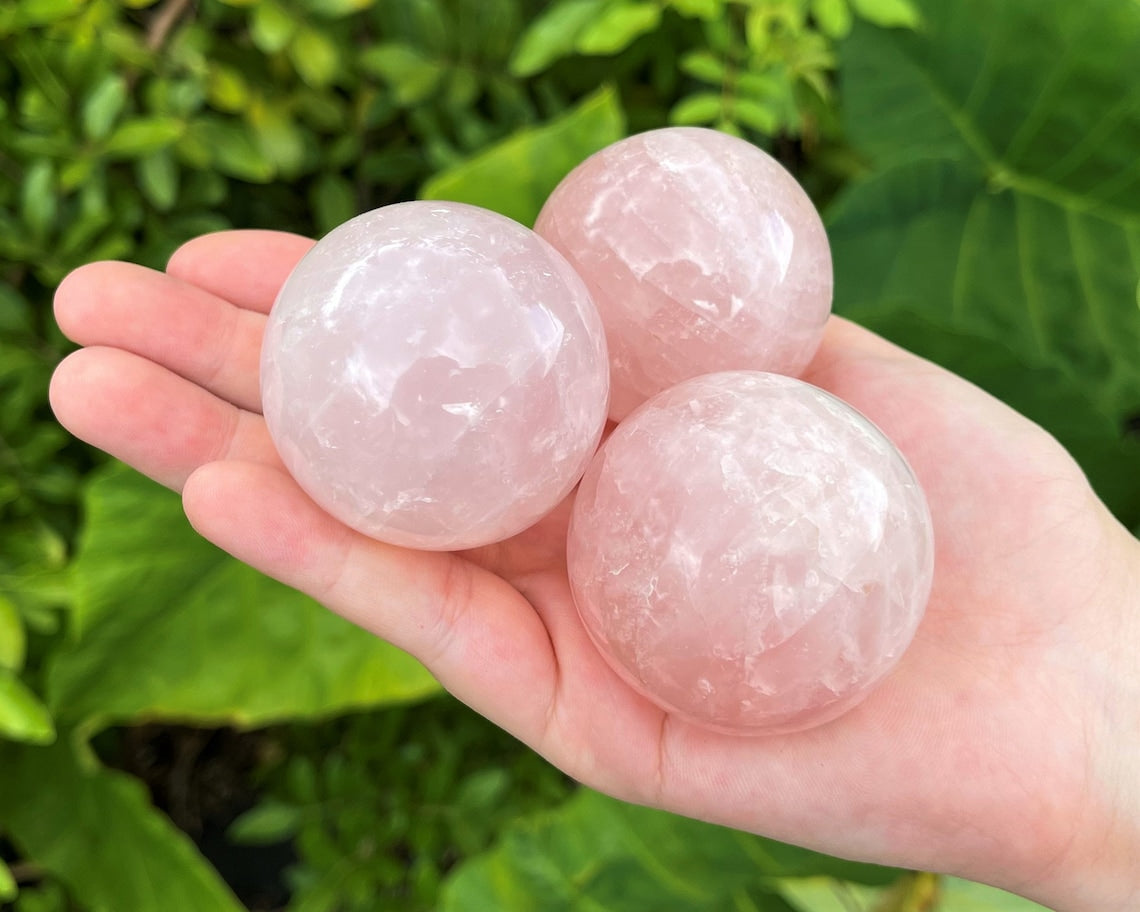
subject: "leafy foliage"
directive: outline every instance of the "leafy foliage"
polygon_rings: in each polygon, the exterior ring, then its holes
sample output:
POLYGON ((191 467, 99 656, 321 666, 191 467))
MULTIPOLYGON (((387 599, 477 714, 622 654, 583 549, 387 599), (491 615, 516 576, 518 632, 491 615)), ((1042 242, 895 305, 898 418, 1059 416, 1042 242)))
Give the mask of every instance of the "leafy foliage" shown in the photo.
POLYGON ((853 185, 829 216, 836 271, 836 308, 984 385, 1042 423, 1075 451, 1103 496, 1129 526, 1140 520, 1140 478, 1134 471, 1138 450, 1124 433, 1127 420, 1140 412, 1140 322, 1136 295, 1140 264, 1140 182, 1136 181, 1136 143, 1140 133, 1140 84, 1124 75, 1140 56, 1140 12, 1105 0, 1076 13, 1065 3, 1009 0, 1000 4, 972 1, 953 4, 924 3, 925 32, 915 34, 859 29, 845 47, 845 97, 849 134, 874 162, 874 177, 853 185))
POLYGON ((534 754, 520 749, 510 737, 448 698, 426 704, 352 717, 323 728, 288 732, 280 760, 266 770, 267 789, 273 796, 233 823, 231 837, 243 842, 272 842, 294 835, 300 863, 292 874, 295 908, 309 912, 334 909, 365 912, 380 907, 412 911, 435 909, 441 882, 455 862, 487 849, 506 823, 525 813, 561 800, 570 792, 570 783, 534 754))
POLYGON ((421 198, 460 201, 492 209, 528 225, 532 225, 543 203, 562 177, 591 154, 625 136, 624 115, 613 92, 606 89, 591 96, 570 112, 543 126, 520 131, 509 139, 458 165, 441 172, 425 183, 420 193, 421 198))
POLYGON ((710 126, 737 134, 753 133, 762 136, 835 133, 831 117, 832 88, 829 77, 835 66, 835 42, 845 37, 856 17, 884 26, 916 27, 920 16, 909 0, 644 0, 560 0, 543 13, 524 31, 511 59, 511 72, 521 76, 536 74, 571 56, 602 56, 625 52, 644 38, 648 54, 670 53, 694 86, 670 107, 669 118, 673 124, 710 126), (662 33, 686 36, 666 51, 662 33), (687 37, 699 33, 698 42, 687 37))
POLYGON ((694 910, 747 908, 747 901, 764 910, 790 910, 773 878, 811 873, 873 884, 888 884, 900 875, 892 870, 833 859, 720 827, 618 802, 583 789, 573 799, 551 812, 525 820, 508 830, 495 850, 466 865, 448 883, 441 908, 447 912, 470 912, 492 908, 501 910, 604 908, 694 910))

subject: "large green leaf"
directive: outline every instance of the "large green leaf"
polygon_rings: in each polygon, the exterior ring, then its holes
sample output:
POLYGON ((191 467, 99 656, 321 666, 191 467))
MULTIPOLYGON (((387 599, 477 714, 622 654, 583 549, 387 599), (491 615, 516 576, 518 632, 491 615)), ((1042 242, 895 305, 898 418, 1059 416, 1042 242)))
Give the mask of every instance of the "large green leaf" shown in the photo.
POLYGON ((919 874, 913 882, 900 884, 900 888, 873 888, 822 878, 782 881, 780 886, 784 895, 798 912, 851 912, 856 909, 871 912, 916 912, 927 909, 935 909, 939 912, 1048 912, 1043 907, 1021 897, 990 887, 954 878, 937 878, 928 874, 919 874))
POLYGON ((747 834, 642 807, 625 804, 584 789, 559 809, 524 820, 507 830, 496 848, 464 864, 446 883, 441 908, 444 912, 482 912, 486 910, 571 910, 646 909, 675 912, 749 907, 733 903, 745 896, 762 908, 786 909, 771 878, 819 874, 882 886, 899 877, 897 871, 835 859, 747 834))
POLYGON ((939 907, 940 912, 1048 912, 1046 908, 1031 901, 1007 892, 979 884, 955 878, 944 878, 941 885, 941 903, 939 907))
POLYGON ((625 120, 615 91, 605 88, 592 95, 573 110, 544 126, 523 130, 470 160, 436 175, 422 189, 421 198, 465 202, 494 210, 527 225, 532 224, 549 194, 563 177, 586 157, 625 135, 625 120))
POLYGON ((151 718, 254 725, 291 718, 329 715, 351 709, 416 698, 435 692, 438 685, 416 661, 296 593, 232 559, 197 536, 184 519, 177 496, 119 465, 95 477, 86 492, 86 522, 73 568, 78 637, 53 660, 48 681, 48 697, 58 719, 94 727, 111 722, 151 718))
POLYGON ((1030 414, 1069 443, 1076 424, 1094 451, 1085 467, 1130 489, 1105 494, 1119 514, 1135 521, 1139 476, 1120 442, 1124 420, 1140 411, 1140 313, 1137 307, 1140 246, 1140 4, 1101 0, 1077 5, 1063 0, 922 0, 923 29, 918 34, 859 27, 845 46, 842 71, 848 134, 873 162, 872 176, 850 188, 828 215, 836 268, 836 310, 886 332, 902 312, 920 316, 930 329, 906 340, 919 352, 969 376, 977 358, 962 336, 1005 347, 1012 357, 985 365, 987 388, 1010 401, 1038 399, 1030 414), (1031 393, 1045 371, 1059 398, 1051 403, 1031 393), (1086 405, 1078 417, 1066 413, 1077 399, 1086 405))
POLYGON ((91 757, 78 757, 72 738, 63 738, 47 749, 0 744, 0 830, 18 846, 22 853, 68 886, 89 912, 240 912, 240 904, 187 838, 151 806, 142 784, 125 775, 101 768, 91 757))

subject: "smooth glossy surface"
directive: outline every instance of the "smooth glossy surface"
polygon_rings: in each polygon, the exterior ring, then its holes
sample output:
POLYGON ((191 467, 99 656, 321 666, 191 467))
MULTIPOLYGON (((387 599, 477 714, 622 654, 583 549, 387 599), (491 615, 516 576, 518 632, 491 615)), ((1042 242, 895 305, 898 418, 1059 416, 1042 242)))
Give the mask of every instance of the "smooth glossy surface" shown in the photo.
POLYGON ((843 402, 806 383, 765 373, 733 372, 698 377, 655 397, 616 428, 587 470, 576 498, 568 550, 569 570, 578 611, 599 649, 628 682, 659 705, 691 721, 725 731, 748 734, 798 730, 826 722, 856 704, 899 661, 923 615, 933 572, 932 528, 924 495, 902 456, 877 428, 843 402))
POLYGON ((715 131, 697 128, 669 128, 639 134, 603 149, 576 168, 554 191, 538 218, 536 230, 562 252, 587 281, 606 325, 611 361, 611 417, 618 421, 650 396, 692 376, 720 370, 747 369, 799 375, 817 349, 832 302, 832 270, 828 239, 814 205, 791 175, 770 156, 745 141, 715 131))
POLYGON ((595 450, 605 421, 608 375, 603 329, 586 287, 561 256, 533 232, 497 214, 459 203, 415 202, 390 206, 359 216, 328 234, 300 263, 284 285, 269 318, 262 354, 262 404, 270 432, 288 470, 316 502, 341 521, 377 539, 418 548, 444 550, 468 548, 507 538, 534 523, 570 492, 595 450))

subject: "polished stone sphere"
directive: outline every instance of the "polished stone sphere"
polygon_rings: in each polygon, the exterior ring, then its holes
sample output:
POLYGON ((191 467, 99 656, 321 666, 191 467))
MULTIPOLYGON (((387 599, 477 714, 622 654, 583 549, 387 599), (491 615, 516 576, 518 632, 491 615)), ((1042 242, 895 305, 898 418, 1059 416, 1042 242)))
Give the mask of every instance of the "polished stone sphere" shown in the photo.
POLYGON ((827 722, 859 702, 898 662, 923 616, 933 574, 933 528, 924 495, 902 455, 872 423, 842 401, 803 381, 761 372, 726 372, 693 378, 653 398, 620 424, 596 455, 579 486, 568 542, 568 566, 575 601, 583 622, 602 654, 628 683, 658 705, 684 719, 729 733, 756 734, 799 730, 827 722))
POLYGON ((832 304, 832 269, 828 239, 814 205, 795 179, 772 157, 746 141, 709 129, 679 127, 647 131, 606 147, 575 168, 553 192, 539 216, 535 230, 553 244, 585 278, 605 323, 611 359, 611 419, 620 420, 645 399, 689 377, 720 370, 747 369, 798 376, 816 351, 832 304))
POLYGON ((539 520, 565 497, 579 479, 599 441, 607 412, 608 368, 603 327, 585 284, 557 251, 529 229, 492 212, 456 203, 408 202, 370 211, 334 229, 301 260, 282 288, 268 320, 260 363, 263 412, 272 438, 288 471, 320 506, 347 525, 382 541, 422 549, 463 550, 505 539, 539 520))

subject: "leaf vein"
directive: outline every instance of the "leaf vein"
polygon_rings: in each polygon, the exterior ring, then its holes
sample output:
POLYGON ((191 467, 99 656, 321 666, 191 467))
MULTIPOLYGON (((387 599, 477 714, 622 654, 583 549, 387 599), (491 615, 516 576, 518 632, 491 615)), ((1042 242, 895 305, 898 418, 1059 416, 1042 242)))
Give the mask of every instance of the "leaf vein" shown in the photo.
MULTIPOLYGON (((963 316, 965 309, 965 295, 969 277, 969 267, 976 249, 976 238, 971 237, 972 229, 983 220, 988 212, 988 201, 983 195, 978 195, 973 200, 964 221, 952 288, 951 311, 951 320, 957 323, 963 316)), ((980 229, 976 229, 972 234, 980 234, 980 229)))
POLYGON ((1137 107, 1136 98, 1126 97, 1115 105, 1105 111, 1101 117, 1070 150, 1067 154, 1056 160, 1044 174, 1044 178, 1057 183, 1068 176, 1089 158, 1103 143, 1123 118, 1137 107))
POLYGON ((1106 353, 1111 353, 1113 346, 1112 334, 1106 322, 1106 312, 1104 304, 1096 293, 1092 273, 1088 250, 1082 238, 1076 214, 1069 210, 1065 210, 1066 227, 1072 251, 1074 264, 1079 286, 1085 301, 1094 333, 1106 353))
POLYGON ((995 153, 981 132, 964 111, 938 82, 932 72, 912 59, 911 65, 939 107, 967 146, 985 166, 991 176, 1005 186, 1064 208, 1084 212, 1093 212, 1103 219, 1124 225, 1140 224, 1140 214, 1107 204, 1100 200, 1068 190, 1051 181, 1025 174, 1012 167, 995 153))
POLYGON ((1026 203, 1021 196, 1014 194, 1015 222, 1017 241, 1018 264, 1021 283, 1025 292, 1031 335, 1040 354, 1048 356, 1048 349, 1044 318, 1044 309, 1040 291, 1037 286, 1030 267, 1029 240, 1029 220, 1025 211, 1026 203))

